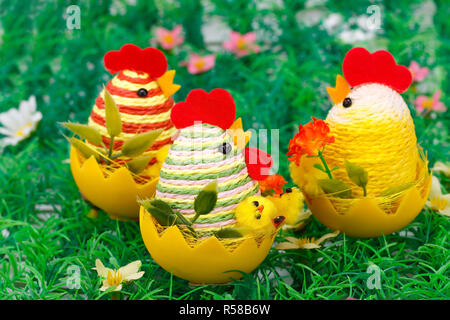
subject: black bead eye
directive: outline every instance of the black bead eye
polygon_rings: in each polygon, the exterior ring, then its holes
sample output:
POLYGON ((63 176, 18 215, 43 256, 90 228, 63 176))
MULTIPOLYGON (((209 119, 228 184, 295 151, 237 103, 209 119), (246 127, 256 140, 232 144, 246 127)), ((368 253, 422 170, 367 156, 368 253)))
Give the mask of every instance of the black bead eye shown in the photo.
POLYGON ((140 97, 146 97, 148 95, 148 91, 146 89, 142 88, 137 91, 137 95, 140 97))
POLYGON ((228 143, 223 143, 223 144, 219 146, 219 152, 223 153, 225 156, 225 154, 229 154, 232 150, 232 146, 228 143))
POLYGON ((275 224, 279 224, 283 222, 285 219, 285 217, 283 216, 278 216, 273 220, 275 224))
POLYGON ((259 214, 254 217, 258 220, 261 219, 261 214, 259 214))
POLYGON ((254 201, 252 202, 257 208, 259 206, 259 202, 258 201, 254 201))
POLYGON ((292 192, 292 188, 286 188, 285 193, 291 193, 292 192))
POLYGON ((350 107, 352 103, 352 100, 350 98, 346 97, 343 101, 343 106, 346 108, 350 107))

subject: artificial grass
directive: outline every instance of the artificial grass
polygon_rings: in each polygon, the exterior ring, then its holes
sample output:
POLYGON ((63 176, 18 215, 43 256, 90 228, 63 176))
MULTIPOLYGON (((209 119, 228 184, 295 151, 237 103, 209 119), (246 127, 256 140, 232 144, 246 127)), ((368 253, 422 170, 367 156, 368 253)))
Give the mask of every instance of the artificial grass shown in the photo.
MULTIPOLYGON (((151 37, 150 28, 156 25, 172 26, 181 22, 186 32, 187 46, 167 56, 171 67, 178 70, 174 81, 183 87, 175 96, 175 101, 183 101, 190 89, 224 87, 232 93, 245 128, 264 129, 279 129, 280 163, 279 173, 288 178, 286 150, 288 143, 300 123, 307 123, 312 115, 324 119, 330 105, 324 86, 333 84, 349 45, 341 42, 317 26, 310 27, 296 20, 295 14, 306 5, 300 1, 286 1, 284 7, 259 8, 258 3, 241 0, 213 1, 213 10, 198 1, 181 1, 179 5, 158 1, 136 1, 135 6, 122 2, 126 14, 112 15, 111 9, 117 1, 79 2, 83 18, 80 30, 66 31, 63 12, 72 3, 57 1, 29 1, 29 6, 20 6, 14 1, 0 0, 2 34, 0 48, 0 111, 4 111, 35 94, 43 118, 35 135, 17 146, 6 148, 0 158, 0 230, 8 229, 9 237, 0 237, 0 299, 110 299, 112 294, 99 292, 100 281, 93 267, 97 257, 109 267, 119 267, 138 259, 143 262, 144 277, 124 287, 122 299, 343 299, 349 296, 362 299, 446 299, 450 298, 448 219, 426 209, 406 228, 391 235, 372 239, 356 239, 340 235, 318 250, 271 251, 259 268, 239 281, 220 286, 191 286, 185 281, 171 276, 152 260, 141 239, 138 224, 111 220, 103 213, 96 220, 87 217, 90 207, 82 200, 71 175, 68 161, 69 150, 57 122, 71 120, 85 123, 100 88, 111 77, 104 70, 101 60, 103 54, 129 42, 145 47, 151 37), (262 53, 238 59, 229 54, 219 54, 214 69, 202 75, 191 75, 179 64, 191 49, 199 53, 206 48, 200 31, 206 16, 219 15, 236 31, 247 32, 256 27, 262 31, 261 41, 265 46, 262 53), (366 272, 372 263, 381 269, 381 289, 370 289, 366 283, 373 272, 366 272), (79 269, 80 289, 69 288, 67 281, 79 269), (276 18, 279 31, 265 22, 271 15, 276 18), (292 279, 283 277, 287 269, 292 279)), ((449 92, 450 83, 446 74, 449 69, 449 6, 443 1, 435 1, 437 9, 432 26, 423 29, 412 13, 421 1, 398 1, 394 8, 386 1, 383 33, 373 41, 361 44, 371 49, 386 48, 392 52, 398 62, 406 65, 413 59, 433 67, 431 88, 449 92)), ((415 112, 412 102, 417 95, 410 90, 404 95, 414 118, 418 142, 426 149, 431 164, 448 159, 448 113, 424 118, 415 112)), ((342 8, 339 1, 331 2, 327 7, 346 16, 365 13, 368 1, 355 1, 342 8)), ((330 231, 313 218, 299 236, 319 237, 330 231)), ((441 174, 441 184, 448 189, 449 180, 441 174)), ((443 94, 444 105, 450 106, 449 97, 443 94)))

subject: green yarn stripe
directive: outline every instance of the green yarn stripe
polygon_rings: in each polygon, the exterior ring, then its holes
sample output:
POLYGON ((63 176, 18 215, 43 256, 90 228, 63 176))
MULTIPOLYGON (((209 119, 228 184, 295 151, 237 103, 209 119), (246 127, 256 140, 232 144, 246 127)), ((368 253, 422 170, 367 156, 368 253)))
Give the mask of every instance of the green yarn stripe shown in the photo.
POLYGON ((224 177, 238 173, 243 170, 246 166, 246 162, 244 162, 237 166, 237 167, 222 171, 221 172, 205 174, 201 173, 199 174, 182 174, 183 173, 181 170, 181 174, 171 174, 166 172, 165 173, 164 166, 163 166, 160 173, 160 177, 167 179, 182 180, 188 180, 192 181, 194 180, 211 179, 215 179, 219 178, 224 177))
MULTIPOLYGON (((229 200, 225 200, 218 199, 216 206, 217 207, 227 206, 235 204, 239 204, 242 201, 248 197, 258 192, 259 186, 257 183, 254 187, 247 190, 239 197, 233 198, 229 200)), ((193 203, 184 203, 173 201, 175 202, 170 202, 169 205, 174 209, 193 209, 193 203)))
MULTIPOLYGON (((171 188, 161 185, 157 188, 161 192, 177 194, 184 195, 197 195, 200 191, 201 189, 192 188, 186 189, 188 188, 171 188)), ((225 186, 218 186, 218 192, 222 192, 231 190, 245 185, 251 181, 251 179, 248 175, 247 177, 233 184, 225 186)))
POLYGON ((174 143, 171 147, 172 150, 177 151, 199 151, 212 150, 217 149, 218 151, 219 146, 223 145, 223 143, 232 143, 231 139, 228 136, 223 139, 219 139, 217 142, 209 143, 192 143, 185 145, 178 144, 174 143))

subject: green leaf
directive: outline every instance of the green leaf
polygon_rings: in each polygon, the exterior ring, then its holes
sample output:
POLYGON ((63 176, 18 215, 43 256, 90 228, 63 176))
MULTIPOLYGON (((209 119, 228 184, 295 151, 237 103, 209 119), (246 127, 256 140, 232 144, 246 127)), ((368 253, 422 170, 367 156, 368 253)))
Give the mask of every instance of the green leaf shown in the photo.
POLYGON ((121 120, 120 113, 113 99, 105 87, 104 90, 105 112, 105 116, 106 128, 108 133, 111 138, 119 135, 122 131, 122 124, 121 120))
POLYGON ((315 168, 323 172, 327 172, 326 171, 323 166, 322 164, 316 163, 312 166, 315 168))
POLYGON ((222 239, 236 238, 240 238, 244 236, 237 229, 233 228, 223 228, 214 233, 216 237, 222 239))
POLYGON ((353 182, 364 189, 368 182, 368 174, 366 170, 360 166, 350 162, 346 160, 344 160, 345 167, 349 178, 353 182))
POLYGON ((351 187, 345 183, 339 180, 333 179, 320 179, 319 178, 318 183, 325 193, 334 195, 343 198, 353 198, 352 194, 351 187))
POLYGON ((175 224, 177 220, 177 216, 174 214, 169 214, 159 208, 155 207, 151 205, 149 205, 146 207, 144 206, 149 213, 156 219, 161 226, 170 226, 175 224))
POLYGON ((72 146, 73 146, 81 152, 86 159, 90 158, 92 155, 97 161, 99 160, 99 156, 97 152, 95 150, 88 146, 82 141, 73 137, 69 139, 69 140, 72 146))
POLYGON ((365 169, 358 165, 350 162, 346 160, 344 160, 345 167, 347 172, 347 174, 351 181, 360 187, 363 188, 364 194, 365 197, 367 194, 366 188, 368 181, 368 173, 365 169))
POLYGON ((74 133, 82 138, 87 140, 92 143, 98 145, 102 145, 103 143, 101 134, 98 131, 91 127, 87 125, 75 123, 59 123, 62 125, 73 132, 74 133))
POLYGON ((217 182, 215 181, 207 185, 197 196, 194 201, 194 209, 197 215, 204 215, 210 213, 214 208, 216 204, 217 200, 217 192, 218 194, 217 186, 217 182))
POLYGON ((154 130, 139 134, 128 140, 123 144, 121 151, 123 155, 130 157, 134 157, 139 155, 146 151, 154 142, 161 133, 163 129, 157 129, 159 130, 154 130))
POLYGON ((172 209, 169 204, 168 205, 165 201, 158 199, 152 199, 150 200, 149 200, 148 204, 161 210, 167 213, 168 214, 174 214, 173 210, 172 209))
POLYGON ((388 188, 379 194, 380 197, 384 197, 399 193, 400 193, 410 188, 416 184, 416 182, 411 182, 400 185, 388 188))
POLYGON ((144 170, 147 166, 152 157, 153 156, 146 156, 142 157, 136 158, 128 162, 127 163, 128 169, 132 172, 136 174, 138 174, 144 170))

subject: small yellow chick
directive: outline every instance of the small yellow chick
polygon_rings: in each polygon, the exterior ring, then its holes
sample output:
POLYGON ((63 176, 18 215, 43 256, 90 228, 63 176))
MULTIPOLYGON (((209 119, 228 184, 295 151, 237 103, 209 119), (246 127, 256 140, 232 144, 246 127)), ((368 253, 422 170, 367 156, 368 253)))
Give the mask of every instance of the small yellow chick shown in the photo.
POLYGON ((276 206, 270 199, 259 196, 250 196, 240 203, 236 208, 235 213, 237 224, 236 228, 243 233, 268 233, 275 232, 287 218, 283 215, 280 215, 276 206))
POLYGON ((295 188, 287 188, 282 195, 277 197, 273 196, 269 196, 266 198, 273 203, 277 209, 278 213, 285 215, 285 223, 292 226, 298 222, 301 213, 304 205, 303 203, 304 199, 303 195, 298 188, 294 187, 295 188))

